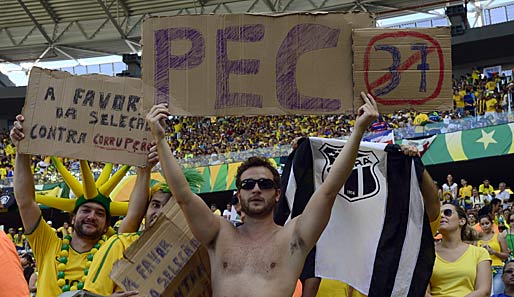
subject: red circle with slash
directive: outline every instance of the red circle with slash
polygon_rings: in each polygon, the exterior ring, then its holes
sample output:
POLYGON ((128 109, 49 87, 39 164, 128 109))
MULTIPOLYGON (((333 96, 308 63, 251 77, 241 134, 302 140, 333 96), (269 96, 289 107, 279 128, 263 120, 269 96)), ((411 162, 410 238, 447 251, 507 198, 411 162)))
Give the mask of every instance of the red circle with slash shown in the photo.
MULTIPOLYGON (((368 72, 369 70, 369 57, 371 49, 376 42, 388 38, 413 37, 422 39, 432 44, 432 48, 437 52, 439 63, 439 77, 434 92, 430 95, 426 97, 418 99, 384 99, 380 97, 374 96, 377 102, 386 105, 392 105, 405 104, 420 105, 437 97, 441 91, 444 78, 444 59, 442 50, 439 42, 429 35, 413 31, 401 31, 397 32, 385 33, 373 37, 367 45, 364 57, 364 79, 366 88, 368 93, 372 94, 372 87, 369 82, 368 72)), ((393 76, 389 73, 376 80, 373 84, 378 84, 377 86, 381 85, 390 79, 393 76)), ((421 59, 421 54, 418 59, 413 58, 414 54, 406 61, 411 63, 411 65, 421 59)))

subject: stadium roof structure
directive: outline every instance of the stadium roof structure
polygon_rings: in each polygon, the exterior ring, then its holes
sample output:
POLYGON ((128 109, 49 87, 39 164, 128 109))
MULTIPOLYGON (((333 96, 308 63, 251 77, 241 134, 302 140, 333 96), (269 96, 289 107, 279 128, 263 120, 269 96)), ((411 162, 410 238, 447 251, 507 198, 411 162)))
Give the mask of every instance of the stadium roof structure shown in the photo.
POLYGON ((464 1, 418 0, 249 0, 75 0, 5 0, 1 2, 0 35, 0 62, 9 62, 13 63, 66 60, 70 59, 74 60, 102 56, 135 53, 141 50, 140 41, 141 24, 144 19, 153 16, 166 16, 190 14, 283 12, 298 11, 364 11, 373 13, 379 18, 398 16, 419 12, 432 13, 431 10, 451 4, 463 3, 464 1))

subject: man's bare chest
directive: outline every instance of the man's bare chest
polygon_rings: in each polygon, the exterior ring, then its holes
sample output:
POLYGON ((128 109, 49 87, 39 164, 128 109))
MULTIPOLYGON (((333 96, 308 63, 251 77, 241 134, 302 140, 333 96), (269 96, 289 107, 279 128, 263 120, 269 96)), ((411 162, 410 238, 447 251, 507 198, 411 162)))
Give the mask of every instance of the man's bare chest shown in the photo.
POLYGON ((211 251, 211 263, 213 272, 217 271, 224 274, 233 274, 248 273, 254 275, 259 275, 265 278, 271 278, 284 269, 288 262, 287 251, 287 244, 284 248, 279 244, 275 242, 270 242, 258 244, 254 243, 250 244, 244 243, 233 243, 230 245, 223 245, 223 249, 218 247, 215 251, 211 251))

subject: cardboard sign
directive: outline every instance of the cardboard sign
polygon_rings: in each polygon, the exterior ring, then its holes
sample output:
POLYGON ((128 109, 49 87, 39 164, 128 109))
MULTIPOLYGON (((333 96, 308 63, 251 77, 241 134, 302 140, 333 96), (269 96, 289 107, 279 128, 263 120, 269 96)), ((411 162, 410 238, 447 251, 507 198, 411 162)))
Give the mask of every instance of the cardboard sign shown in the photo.
POLYGON ((141 237, 128 248, 125 253, 125 259, 117 261, 111 273, 111 278, 121 287, 125 290, 138 290, 141 296, 156 296, 171 297, 186 296, 205 297, 212 296, 210 277, 210 265, 207 250, 194 238, 176 201, 172 199, 165 206, 159 218, 151 228, 143 233, 141 237))
POLYGON ((448 110, 453 108, 452 90, 451 39, 449 28, 431 28, 429 29, 355 29, 353 34, 354 68, 354 93, 355 107, 362 104, 359 94, 363 91, 370 93, 376 98, 380 112, 385 113, 407 108, 413 108, 420 111, 448 110))
POLYGON ((143 111, 142 86, 140 79, 130 78, 122 78, 99 75, 75 76, 65 72, 34 67, 30 74, 25 103, 22 113, 25 118, 23 126, 25 138, 18 146, 18 150, 23 153, 50 155, 95 161, 109 162, 133 165, 142 165, 146 164, 151 135, 145 121, 145 115, 143 111))
POLYGON ((173 115, 220 115, 319 114, 333 114, 353 110, 351 32, 352 28, 371 27, 374 21, 369 14, 333 13, 298 13, 296 14, 262 15, 232 14, 228 15, 199 15, 149 18, 143 22, 143 77, 145 104, 168 102, 173 115))

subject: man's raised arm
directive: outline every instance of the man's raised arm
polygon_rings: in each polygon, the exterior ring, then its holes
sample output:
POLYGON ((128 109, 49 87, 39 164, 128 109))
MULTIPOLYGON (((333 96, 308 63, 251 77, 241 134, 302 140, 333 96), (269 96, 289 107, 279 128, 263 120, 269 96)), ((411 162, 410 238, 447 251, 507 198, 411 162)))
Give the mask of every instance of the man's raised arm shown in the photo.
POLYGON ((145 216, 149 201, 149 192, 152 168, 155 166, 158 161, 158 155, 156 146, 152 143, 148 156, 148 160, 146 166, 137 168, 136 179, 135 184, 130 196, 129 204, 127 214, 123 220, 119 228, 118 233, 130 233, 137 232, 143 219, 145 216))
MULTIPOLYGON (((26 233, 31 233, 37 224, 41 214, 40 210, 35 200, 34 178, 30 167, 31 155, 23 154, 17 152, 15 161, 14 174, 14 192, 24 228, 26 233)), ((23 140, 25 136, 23 132, 22 123, 24 119, 23 115, 18 115, 14 124, 14 126, 10 132, 10 136, 13 143, 18 147, 19 141, 23 140)))
POLYGON ((165 121, 170 114, 165 104, 154 105, 147 115, 146 119, 152 131, 152 134, 156 143, 162 169, 173 196, 181 208, 185 216, 193 234, 199 241, 206 245, 211 245, 216 238, 220 228, 221 216, 215 216, 200 197, 192 192, 186 179, 165 138, 165 121))
POLYGON ((326 179, 319 188, 313 195, 304 210, 302 214, 297 217, 294 227, 294 236, 298 236, 305 245, 307 252, 312 248, 325 228, 329 221, 333 204, 338 193, 347 180, 353 169, 361 139, 364 133, 371 123, 378 118, 378 109, 375 101, 372 97, 361 92, 361 97, 365 103, 358 110, 358 116, 352 133, 350 138, 341 151, 335 161, 326 179))

